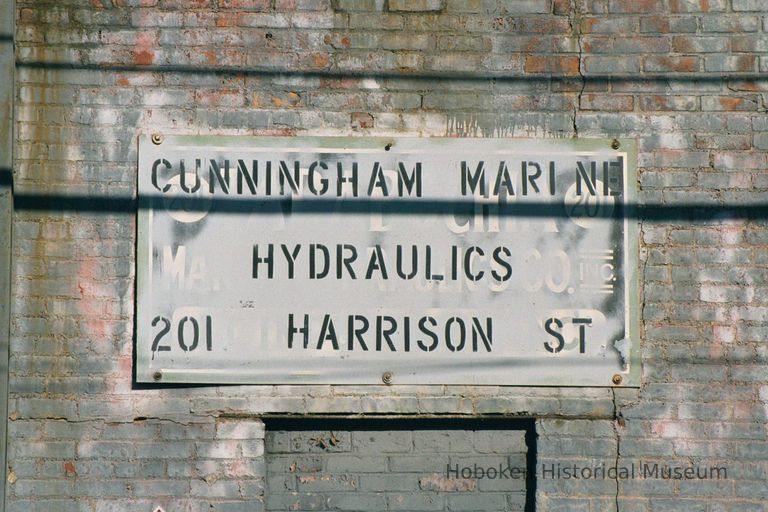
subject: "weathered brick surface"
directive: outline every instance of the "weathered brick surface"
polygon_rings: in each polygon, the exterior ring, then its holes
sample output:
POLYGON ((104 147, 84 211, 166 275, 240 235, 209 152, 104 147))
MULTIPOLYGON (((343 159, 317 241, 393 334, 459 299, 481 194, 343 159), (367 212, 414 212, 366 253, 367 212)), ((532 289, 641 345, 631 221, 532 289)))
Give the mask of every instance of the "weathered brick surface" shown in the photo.
MULTIPOLYGON (((685 510, 762 510, 766 499, 768 363, 768 227, 763 209, 752 218, 737 217, 739 207, 767 202, 768 126, 766 119, 766 7, 763 0, 557 0, 388 2, 369 0, 17 0, 15 190, 19 196, 61 195, 106 199, 63 210, 59 201, 19 204, 15 215, 7 503, 12 511, 261 510, 270 497, 260 415, 271 413, 522 415, 538 417, 540 463, 602 464, 647 462, 728 467, 728 481, 539 479, 538 510, 685 510), (272 135, 366 135, 635 138, 638 142, 639 202, 662 206, 642 221, 640 252, 643 382, 640 390, 456 387, 251 386, 145 389, 132 385, 135 217, 130 201, 135 193, 138 133, 151 131, 272 135), (706 218, 679 214, 678 206, 699 203, 706 218)), ((321 504, 336 509, 467 509, 461 492, 437 492, 435 481, 410 478, 435 466, 420 453, 468 454, 481 449, 469 436, 424 438, 416 431, 382 441, 349 437, 350 452, 302 456, 297 462, 307 475, 323 466, 333 474, 332 489, 354 483, 356 491, 321 504)), ((315 510, 327 483, 304 481, 312 487, 302 505, 315 510)), ((485 510, 510 507, 494 489, 487 489, 485 510)), ((273 438, 277 455, 293 449, 273 438)), ((296 474, 283 483, 300 494, 296 474)))
POLYGON ((269 430, 266 435, 267 466, 266 509, 270 511, 289 510, 411 510, 492 511, 523 510, 525 503, 525 475, 527 450, 523 430, 401 430, 387 431, 369 430, 362 426, 351 430, 269 430))

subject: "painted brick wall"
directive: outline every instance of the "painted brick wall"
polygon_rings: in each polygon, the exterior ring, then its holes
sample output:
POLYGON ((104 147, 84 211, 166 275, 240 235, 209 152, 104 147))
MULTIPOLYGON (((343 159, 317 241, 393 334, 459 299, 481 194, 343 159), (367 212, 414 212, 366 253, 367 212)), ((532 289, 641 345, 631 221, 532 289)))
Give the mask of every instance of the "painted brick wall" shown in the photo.
POLYGON ((12 323, 7 504, 10 511, 261 510, 264 502, 264 429, 257 416, 267 413, 329 414, 518 415, 538 417, 540 464, 628 464, 641 461, 728 467, 728 480, 634 480, 541 478, 538 485, 538 511, 764 510, 768 489, 768 370, 768 231, 765 208, 749 208, 768 199, 766 92, 768 88, 768 14, 763 0, 69 0, 17 0, 17 75, 12 323), (132 386, 136 157, 138 133, 155 131, 193 134, 482 136, 489 137, 627 137, 638 139, 639 196, 643 205, 641 260, 643 386, 639 390, 477 387, 242 386, 152 389, 132 386))

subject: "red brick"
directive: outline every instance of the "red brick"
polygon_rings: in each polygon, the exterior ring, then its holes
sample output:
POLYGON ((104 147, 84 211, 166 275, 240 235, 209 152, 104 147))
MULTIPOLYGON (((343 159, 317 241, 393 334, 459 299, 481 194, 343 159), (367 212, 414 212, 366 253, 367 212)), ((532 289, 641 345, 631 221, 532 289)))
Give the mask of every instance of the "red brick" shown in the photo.
POLYGON ((525 60, 524 69, 526 73, 550 73, 572 75, 578 75, 580 62, 578 57, 540 56, 528 56, 525 60))
POLYGON ((585 94, 581 96, 580 108, 583 110, 606 111, 630 111, 634 110, 634 97, 627 95, 593 94, 585 94))
POLYGON ((733 91, 756 92, 764 92, 768 91, 768 80, 760 80, 758 81, 732 81, 728 82, 728 89, 733 91))
POLYGON ((617 54, 658 53, 669 53, 671 48, 669 38, 662 36, 631 36, 627 37, 607 36, 585 36, 582 43, 584 51, 595 54, 617 54))
POLYGON ((756 111, 759 104, 759 100, 758 96, 746 96, 738 97, 731 95, 726 96, 707 96, 702 98, 702 111, 756 111))
POLYGON ((659 0, 611 0, 609 4, 609 10, 613 13, 643 13, 654 14, 663 12, 663 3, 659 0))
POLYGON ((696 18, 688 16, 677 16, 659 15, 657 16, 649 16, 641 18, 640 23, 640 32, 645 33, 697 33, 698 27, 696 18))
POLYGON ((699 12, 719 12, 725 10, 725 0, 670 0, 670 10, 674 13, 699 12))
POLYGON ((366 112, 353 112, 351 115, 351 124, 352 128, 357 130, 362 129, 374 128, 374 117, 370 114, 366 112))
POLYGON ((768 52, 768 36, 764 35, 762 36, 740 36, 732 38, 732 52, 758 52, 763 53, 768 52))
POLYGON ((161 6, 168 9, 185 9, 208 8, 212 7, 212 0, 162 0, 161 6))
POLYGON ((554 0, 553 5, 553 15, 569 15, 573 10, 573 0, 554 0))
POLYGON ((271 5, 271 0, 218 0, 218 4, 219 8, 228 9, 233 9, 253 11, 266 11, 270 9, 271 5))
POLYGON ((699 57, 677 57, 653 56, 645 58, 644 65, 645 72, 662 72, 666 71, 675 72, 685 72, 687 73, 699 71, 699 57))
POLYGON ((154 61, 154 52, 151 50, 140 50, 132 53, 133 57, 133 63, 137 65, 151 65, 154 61))
POLYGON ((651 95, 641 97, 640 108, 645 111, 695 111, 698 106, 698 101, 696 96, 672 96, 666 95, 651 95))

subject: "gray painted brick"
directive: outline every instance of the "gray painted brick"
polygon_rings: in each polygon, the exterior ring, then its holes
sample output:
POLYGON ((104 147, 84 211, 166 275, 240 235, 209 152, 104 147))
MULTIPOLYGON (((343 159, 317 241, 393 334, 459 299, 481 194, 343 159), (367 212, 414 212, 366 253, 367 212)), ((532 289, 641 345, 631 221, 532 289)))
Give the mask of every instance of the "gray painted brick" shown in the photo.
MULTIPOLYGON (((8 486, 8 510, 61 511, 184 510, 262 510, 263 475, 277 476, 276 490, 297 489, 299 475, 348 474, 361 491, 325 491, 293 497, 265 490, 264 501, 278 509, 360 509, 521 510, 520 494, 492 490, 483 481, 473 493, 420 489, 417 482, 453 457, 500 449, 508 439, 415 430, 399 437, 377 433, 374 440, 343 438, 335 445, 305 438, 266 435, 254 414, 522 414, 538 417, 541 454, 571 453, 574 461, 614 455, 617 434, 623 455, 671 457, 718 457, 735 466, 753 465, 750 478, 724 484, 671 485, 667 482, 621 482, 620 510, 762 510, 759 482, 764 481, 765 364, 768 360, 763 310, 768 300, 764 220, 730 225, 724 205, 766 201, 765 83, 721 78, 721 74, 766 72, 764 4, 756 0, 710 0, 707 9, 697 0, 617 0, 574 3, 560 0, 384 2, 371 0, 182 1, 129 0, 82 5, 71 2, 17 0, 16 46, 19 61, 71 63, 73 69, 38 69, 20 64, 16 72, 15 190, 23 194, 66 192, 131 197, 136 185, 137 133, 151 129, 184 133, 350 135, 350 112, 363 112, 376 121, 366 134, 420 136, 572 137, 630 137, 638 139, 639 200, 677 205, 699 200, 722 210, 722 219, 693 225, 685 218, 643 222, 642 323, 643 384, 640 390, 616 403, 610 393, 564 393, 557 389, 381 386, 362 387, 242 386, 164 390, 132 388, 130 357, 133 347, 135 224, 133 214, 18 210, 15 214, 13 324, 10 388, 9 463, 19 480, 8 486), (626 77, 608 84, 578 76, 529 79, 526 63, 557 62, 570 57, 586 75, 617 74, 626 77), (142 40, 154 51, 154 65, 191 66, 190 70, 130 69, 142 40), (665 76, 668 66, 699 63, 694 80, 665 76), (633 112, 585 111, 597 99, 608 106, 632 99, 633 112), (94 318, 109 326, 110 336, 93 337, 87 327, 94 318), (298 91, 303 101, 291 106, 270 103, 298 91), (85 261, 98 261, 91 280, 78 275, 85 261), (645 64, 657 69, 658 79, 635 79, 645 64), (216 105, 202 105, 198 99, 225 92, 216 105), (613 425, 614 406, 627 420, 623 428, 613 425), (76 465, 77 479, 63 474, 66 462, 76 465), (249 67, 272 68, 276 75, 251 73, 249 67), (393 75, 385 79, 367 75, 382 71, 393 75), (127 479, 135 483, 130 493, 122 486, 127 479), (366 77, 346 77, 348 68, 366 77), (489 71, 508 76, 490 80, 489 71)), ((545 481, 537 497, 542 510, 604 510, 615 506, 614 482, 576 485, 545 481)))

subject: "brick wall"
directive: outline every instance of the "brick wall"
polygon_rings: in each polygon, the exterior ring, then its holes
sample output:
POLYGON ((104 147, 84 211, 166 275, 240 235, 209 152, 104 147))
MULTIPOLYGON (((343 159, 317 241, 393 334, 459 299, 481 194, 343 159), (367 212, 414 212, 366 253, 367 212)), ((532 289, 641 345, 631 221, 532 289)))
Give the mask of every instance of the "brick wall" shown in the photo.
POLYGON ((411 420, 405 422, 387 421, 324 421, 322 425, 307 425, 305 420, 267 422, 266 438, 266 507, 267 511, 386 510, 398 511, 421 510, 467 512, 524 511, 526 497, 526 426, 513 421, 469 423, 456 420, 439 422, 411 420))
POLYGON ((264 432, 258 417, 264 414, 524 415, 538 418, 539 463, 628 464, 635 462, 727 466, 728 480, 539 479, 537 510, 764 510, 768 473, 767 410, 768 231, 765 208, 750 208, 768 198, 766 94, 768 87, 768 20, 762 0, 169 0, 16 0, 17 75, 14 220, 7 505, 11 511, 258 510, 264 505, 264 432), (137 134, 156 131, 197 134, 478 136, 493 137, 630 137, 638 140, 639 197, 642 204, 641 276, 643 385, 640 390, 478 387, 237 386, 153 389, 132 385, 137 134))

